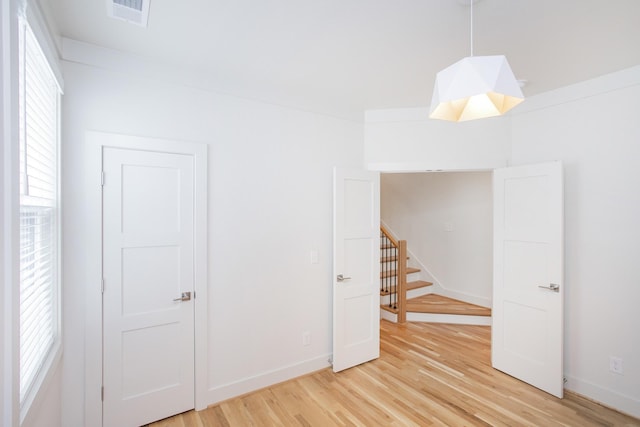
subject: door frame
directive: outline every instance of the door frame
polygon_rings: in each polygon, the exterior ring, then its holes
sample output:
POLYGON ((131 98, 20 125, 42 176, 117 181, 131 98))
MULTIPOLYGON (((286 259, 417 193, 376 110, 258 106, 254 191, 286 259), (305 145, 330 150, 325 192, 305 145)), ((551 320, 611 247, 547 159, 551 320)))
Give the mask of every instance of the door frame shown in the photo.
POLYGON ((84 385, 85 389, 85 425, 102 426, 103 412, 102 400, 103 352, 102 324, 103 320, 102 289, 102 257, 103 253, 102 230, 102 169, 104 148, 132 149, 146 151, 156 151, 193 156, 194 162, 194 287, 196 297, 194 301, 194 357, 195 393, 194 406, 197 411, 207 408, 208 375, 207 358, 208 349, 207 258, 208 213, 207 190, 208 172, 207 145, 203 143, 196 143, 92 131, 86 131, 85 136, 86 145, 84 177, 84 193, 86 197, 86 225, 77 229, 85 232, 87 236, 85 250, 93 256, 88 257, 85 267, 86 292, 85 299, 85 341, 84 345, 85 375, 84 385))

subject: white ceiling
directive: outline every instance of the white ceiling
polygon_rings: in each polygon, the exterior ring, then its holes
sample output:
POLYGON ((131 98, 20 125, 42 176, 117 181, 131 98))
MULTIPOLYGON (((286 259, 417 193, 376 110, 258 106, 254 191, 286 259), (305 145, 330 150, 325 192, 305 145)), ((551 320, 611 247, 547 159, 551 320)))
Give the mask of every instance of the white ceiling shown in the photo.
MULTIPOLYGON (((429 107, 436 72, 469 54, 469 7, 458 0, 151 0, 148 29, 107 18, 106 0, 40 0, 43 9, 62 36, 199 70, 221 91, 345 117, 361 117, 363 109, 429 107)), ((523 92, 528 96, 640 64, 640 0, 483 0, 474 5, 474 55, 505 54, 517 78, 529 80, 523 92)))

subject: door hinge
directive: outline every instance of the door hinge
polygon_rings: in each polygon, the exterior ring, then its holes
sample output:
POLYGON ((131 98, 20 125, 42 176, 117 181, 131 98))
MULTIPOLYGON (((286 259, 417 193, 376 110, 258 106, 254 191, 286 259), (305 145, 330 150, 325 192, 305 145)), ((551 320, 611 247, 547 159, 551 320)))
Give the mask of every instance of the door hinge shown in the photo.
POLYGON ((105 182, 105 172, 103 171, 101 171, 101 186, 104 186, 105 182))
POLYGON ((104 293, 104 278, 102 278, 101 281, 101 293, 104 293))
POLYGON ((104 401, 104 386, 101 386, 101 401, 104 401))

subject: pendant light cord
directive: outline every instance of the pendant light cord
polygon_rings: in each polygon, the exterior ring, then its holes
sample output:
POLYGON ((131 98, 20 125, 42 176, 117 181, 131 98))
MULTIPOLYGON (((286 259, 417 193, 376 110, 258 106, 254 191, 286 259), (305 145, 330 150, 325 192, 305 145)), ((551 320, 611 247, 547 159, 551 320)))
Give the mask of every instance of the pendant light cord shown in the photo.
POLYGON ((470 0, 470 52, 471 52, 470 56, 473 56, 473 6, 474 0, 470 0))

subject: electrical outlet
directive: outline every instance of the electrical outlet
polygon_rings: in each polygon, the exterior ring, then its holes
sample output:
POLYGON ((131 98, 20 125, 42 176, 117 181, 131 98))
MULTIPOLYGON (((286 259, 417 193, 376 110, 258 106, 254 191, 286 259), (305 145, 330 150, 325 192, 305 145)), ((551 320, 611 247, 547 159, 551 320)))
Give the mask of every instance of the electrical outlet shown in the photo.
POLYGON ((610 356, 610 371, 614 373, 622 375, 623 373, 623 361, 620 357, 610 356))
POLYGON ((307 331, 302 334, 302 340, 303 346, 309 346, 311 341, 311 336, 309 331, 307 331))

